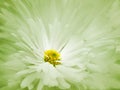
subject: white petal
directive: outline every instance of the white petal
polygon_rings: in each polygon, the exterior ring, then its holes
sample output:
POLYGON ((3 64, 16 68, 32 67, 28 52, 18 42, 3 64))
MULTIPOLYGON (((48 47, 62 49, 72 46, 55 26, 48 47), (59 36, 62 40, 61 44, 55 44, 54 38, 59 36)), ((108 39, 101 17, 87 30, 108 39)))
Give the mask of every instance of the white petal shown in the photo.
POLYGON ((34 73, 35 74, 31 74, 24 78, 21 84, 21 87, 24 88, 30 86, 28 85, 32 85, 31 84, 35 79, 36 81, 36 79, 38 76, 38 74, 34 73))
POLYGON ((68 82, 67 84, 67 80, 66 82, 63 78, 59 78, 57 79, 59 84, 58 87, 62 89, 66 89, 70 88, 70 84, 68 82))

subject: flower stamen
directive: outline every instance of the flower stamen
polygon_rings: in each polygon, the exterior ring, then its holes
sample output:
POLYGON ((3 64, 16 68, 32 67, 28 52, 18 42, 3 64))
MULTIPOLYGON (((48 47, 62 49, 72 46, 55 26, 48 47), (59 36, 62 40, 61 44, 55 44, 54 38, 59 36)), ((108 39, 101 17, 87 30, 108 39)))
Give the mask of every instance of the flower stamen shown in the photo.
POLYGON ((55 50, 51 49, 50 50, 46 50, 44 53, 44 61, 46 62, 50 62, 48 63, 53 64, 53 66, 61 64, 60 61, 61 57, 60 59, 60 53, 55 50))

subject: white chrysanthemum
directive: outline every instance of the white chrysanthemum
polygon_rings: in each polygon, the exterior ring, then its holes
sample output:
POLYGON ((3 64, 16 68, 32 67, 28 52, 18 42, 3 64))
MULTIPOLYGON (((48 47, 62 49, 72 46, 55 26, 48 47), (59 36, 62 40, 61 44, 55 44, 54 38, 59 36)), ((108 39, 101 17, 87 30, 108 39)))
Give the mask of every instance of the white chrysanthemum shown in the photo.
POLYGON ((0 6, 0 16, 1 24, 0 28, 1 34, 0 38, 6 41, 4 42, 0 41, 3 45, 1 43, 0 50, 0 58, 1 60, 0 65, 1 81, 4 83, 1 83, 1 90, 63 90, 106 90, 118 89, 120 88, 119 84, 120 72, 119 73, 120 65, 119 67, 120 41, 119 37, 120 33, 119 28, 120 23, 119 18, 120 12, 119 1, 107 0, 90 0, 92 1, 86 0, 53 0, 5 0, 7 1, 2 0, 0 6))

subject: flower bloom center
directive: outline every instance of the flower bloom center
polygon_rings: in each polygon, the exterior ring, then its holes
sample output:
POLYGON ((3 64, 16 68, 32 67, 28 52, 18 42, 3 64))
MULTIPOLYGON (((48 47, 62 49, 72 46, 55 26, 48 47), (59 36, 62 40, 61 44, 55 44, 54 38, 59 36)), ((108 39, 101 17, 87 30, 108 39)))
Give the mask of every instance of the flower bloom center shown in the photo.
POLYGON ((60 61, 61 57, 60 59, 60 53, 55 50, 51 49, 50 50, 46 50, 44 53, 44 61, 46 62, 50 62, 48 63, 53 64, 53 66, 61 64, 60 61))

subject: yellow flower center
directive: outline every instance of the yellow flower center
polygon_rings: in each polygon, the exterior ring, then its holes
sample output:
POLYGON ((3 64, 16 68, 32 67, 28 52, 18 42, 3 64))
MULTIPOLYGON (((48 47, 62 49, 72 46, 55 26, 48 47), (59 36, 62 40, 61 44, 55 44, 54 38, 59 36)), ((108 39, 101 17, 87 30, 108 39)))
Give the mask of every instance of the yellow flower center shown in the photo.
POLYGON ((53 64, 53 66, 61 64, 60 61, 61 57, 60 59, 60 53, 55 50, 51 49, 50 50, 46 50, 44 53, 44 61, 46 62, 50 62, 48 63, 53 64))

